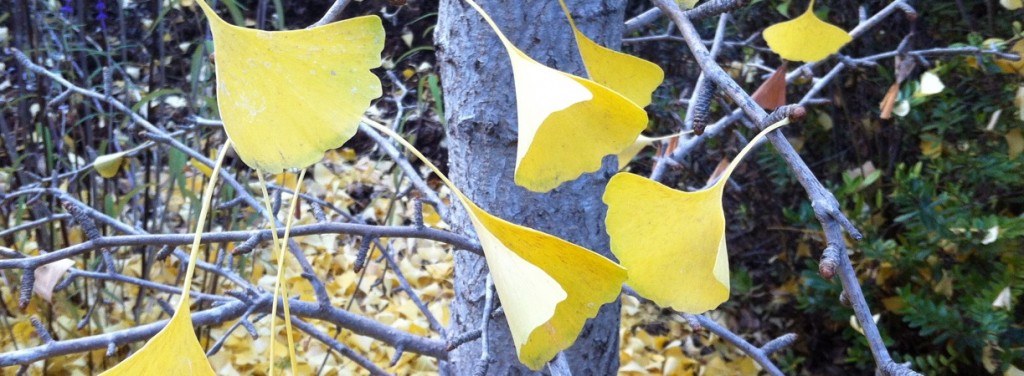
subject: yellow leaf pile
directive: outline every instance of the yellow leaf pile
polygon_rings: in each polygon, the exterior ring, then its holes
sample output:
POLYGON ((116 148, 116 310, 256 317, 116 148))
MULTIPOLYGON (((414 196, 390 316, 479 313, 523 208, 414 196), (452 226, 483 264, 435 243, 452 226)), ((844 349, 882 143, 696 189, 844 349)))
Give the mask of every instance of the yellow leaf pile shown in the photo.
MULTIPOLYGON (((686 376, 711 375, 754 376, 759 375, 758 366, 738 348, 724 341, 718 336, 708 332, 694 332, 680 315, 665 315, 664 310, 649 302, 642 302, 631 296, 622 296, 620 338, 620 367, 617 373, 621 376, 637 376, 660 375, 686 376)), ((717 310, 712 318, 727 327, 737 327, 740 323, 717 310)))

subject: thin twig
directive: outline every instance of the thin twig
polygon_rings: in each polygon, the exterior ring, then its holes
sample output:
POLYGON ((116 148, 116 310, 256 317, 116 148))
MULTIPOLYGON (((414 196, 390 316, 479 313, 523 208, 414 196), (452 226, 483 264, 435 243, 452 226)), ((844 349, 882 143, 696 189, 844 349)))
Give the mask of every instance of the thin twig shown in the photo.
MULTIPOLYGON (((808 194, 817 218, 824 228, 828 246, 836 248, 841 255, 840 262, 840 277, 852 303, 856 316, 861 323, 878 367, 882 370, 889 370, 894 364, 875 324, 854 271, 845 250, 844 230, 855 239, 860 239, 861 235, 848 218, 842 214, 835 198, 820 182, 788 141, 777 132, 773 132, 767 136, 808 194)), ((655 4, 675 23, 701 68, 702 72, 714 81, 743 111, 747 116, 762 127, 768 114, 756 104, 750 96, 715 62, 690 19, 686 17, 675 2, 667 0, 654 0, 655 4)), ((877 15, 857 27, 862 31, 867 29, 866 23, 881 18, 877 15)))
POLYGON ((345 7, 349 4, 351 0, 336 0, 320 20, 308 27, 311 28, 320 26, 325 25, 339 19, 345 7))

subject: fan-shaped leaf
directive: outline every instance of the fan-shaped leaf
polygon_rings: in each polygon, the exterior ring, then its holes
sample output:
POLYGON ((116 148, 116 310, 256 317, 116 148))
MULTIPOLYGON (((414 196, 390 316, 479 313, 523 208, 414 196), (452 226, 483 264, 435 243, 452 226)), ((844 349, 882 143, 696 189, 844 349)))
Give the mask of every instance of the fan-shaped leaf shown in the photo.
POLYGON ((644 110, 627 98, 596 82, 558 71, 540 64, 519 50, 503 35, 490 17, 473 1, 467 0, 484 18, 497 35, 508 52, 513 70, 517 102, 519 136, 515 182, 528 190, 541 192, 548 191, 585 173, 599 170, 603 156, 618 153, 632 144, 647 124, 647 116, 644 110))
POLYGON ((289 168, 305 167, 320 160, 325 150, 337 148, 354 135, 361 117, 371 101, 381 95, 380 80, 368 70, 381 66, 380 54, 383 48, 384 32, 380 19, 375 16, 360 17, 303 30, 272 32, 242 28, 226 23, 203 1, 197 1, 210 21, 216 53, 217 95, 225 130, 233 141, 238 154, 249 166, 273 173, 289 168))
POLYGON ((539 370, 559 352, 572 345, 587 319, 595 316, 602 305, 616 299, 626 278, 626 272, 622 267, 591 251, 551 235, 505 221, 486 212, 460 194, 460 198, 466 207, 470 208, 472 222, 480 240, 518 352, 520 361, 531 369, 539 370))
POLYGON ((812 62, 820 60, 836 52, 853 38, 842 29, 819 19, 813 12, 814 1, 812 0, 805 12, 797 18, 770 26, 763 31, 763 36, 769 47, 786 60, 812 62))
POLYGON ((630 286, 643 296, 662 306, 690 313, 698 313, 713 309, 729 298, 729 271, 725 235, 725 219, 721 201, 725 183, 737 165, 756 143, 768 133, 789 122, 785 120, 766 129, 755 137, 739 154, 722 175, 720 179, 709 188, 694 192, 680 192, 635 174, 619 173, 610 180, 603 201, 609 206, 606 222, 613 252, 628 272, 630 286))
POLYGON ((196 234, 192 244, 189 260, 183 280, 182 293, 175 312, 166 326, 152 338, 140 349, 129 357, 102 374, 110 376, 165 375, 215 375, 203 349, 198 340, 193 329, 190 308, 190 291, 196 263, 199 256, 198 250, 217 179, 227 151, 231 144, 230 139, 221 149, 209 181, 204 190, 199 218, 196 225, 196 234))
POLYGON ((596 253, 551 235, 511 223, 490 214, 471 201, 457 187, 414 147, 388 128, 368 120, 363 121, 395 139, 426 164, 448 185, 467 209, 480 242, 521 362, 532 369, 539 370, 559 352, 567 348, 574 342, 587 319, 595 316, 602 305, 616 299, 626 278, 626 271, 620 266, 596 253))
POLYGON ((193 328, 191 316, 187 300, 182 300, 183 304, 179 304, 178 310, 165 327, 139 350, 130 357, 103 374, 110 376, 165 375, 215 375, 203 349, 198 341, 193 328))
POLYGON ((617 92, 639 106, 644 107, 651 103, 651 93, 660 85, 664 78, 664 72, 659 66, 643 59, 604 47, 591 40, 577 28, 568 8, 563 0, 559 1, 574 33, 581 57, 586 68, 589 79, 617 92))

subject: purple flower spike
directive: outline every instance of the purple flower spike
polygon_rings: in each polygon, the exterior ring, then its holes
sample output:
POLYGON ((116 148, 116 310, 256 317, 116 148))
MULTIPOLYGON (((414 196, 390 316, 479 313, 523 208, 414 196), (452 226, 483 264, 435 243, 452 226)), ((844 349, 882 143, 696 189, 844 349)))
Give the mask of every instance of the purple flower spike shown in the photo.
POLYGON ((104 0, 100 0, 96 3, 95 7, 98 12, 96 19, 101 23, 101 29, 105 32, 107 29, 106 21, 108 17, 105 11, 106 7, 104 0))
POLYGON ((64 5, 60 8, 60 12, 67 18, 69 18, 73 15, 74 11, 74 10, 72 6, 72 0, 65 0, 64 5))

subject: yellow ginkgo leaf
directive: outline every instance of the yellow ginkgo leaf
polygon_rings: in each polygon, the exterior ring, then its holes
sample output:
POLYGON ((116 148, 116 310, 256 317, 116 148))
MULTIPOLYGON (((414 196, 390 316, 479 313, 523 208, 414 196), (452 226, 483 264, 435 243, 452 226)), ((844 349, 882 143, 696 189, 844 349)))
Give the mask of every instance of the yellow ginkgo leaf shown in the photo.
POLYGON ((1013 10, 1020 9, 1023 5, 1024 7, 1024 1, 1020 0, 1000 0, 1000 4, 1005 8, 1009 10, 1013 10))
POLYGON ((93 161, 93 166, 100 175, 104 178, 113 178, 120 170, 125 161, 124 157, 127 155, 127 152, 119 152, 110 154, 99 156, 93 161))
POLYGON ((1015 61, 1006 59, 996 58, 995 63, 1004 73, 1015 73, 1024 76, 1024 38, 1015 42, 1007 52, 1009 53, 1016 54, 1022 58, 1015 61))
POLYGON ((551 235, 505 221, 482 210, 460 193, 459 197, 470 211, 473 224, 480 241, 512 334, 521 362, 534 370, 539 370, 559 352, 572 345, 587 319, 595 316, 602 305, 616 299, 626 278, 626 272, 622 267, 591 251, 551 235))
POLYGON ((660 85, 664 78, 664 72, 658 65, 637 57, 603 47, 590 39, 577 28, 568 8, 563 0, 558 0, 567 18, 574 33, 581 57, 590 79, 622 95, 641 107, 647 106, 651 101, 651 93, 660 85))
POLYGON ((192 243, 189 260, 184 276, 181 297, 174 314, 165 327, 147 342, 143 347, 126 359, 102 374, 108 376, 167 375, 215 375, 203 349, 196 336, 193 328, 190 307, 190 291, 202 235, 217 179, 227 151, 231 144, 230 139, 221 149, 208 183, 203 193, 199 218, 196 225, 196 235, 192 243))
POLYGON ((619 153, 630 146, 647 124, 648 119, 645 111, 626 97, 596 82, 561 72, 538 63, 519 50, 503 35, 490 17, 473 0, 467 0, 484 18, 497 35, 508 52, 513 70, 518 112, 518 135, 517 161, 514 179, 517 184, 531 191, 542 192, 548 191, 585 173, 599 170, 603 156, 619 153))
POLYGON ((364 119, 368 124, 398 141, 431 168, 452 190, 467 209, 482 248, 521 362, 533 370, 538 370, 574 342, 587 319, 595 316, 602 305, 616 299, 626 278, 626 272, 621 266, 589 250, 548 234, 508 222, 485 211, 472 202, 425 157, 398 135, 385 126, 364 119))
POLYGON ((385 32, 378 16, 359 17, 308 29, 272 32, 237 27, 222 20, 205 1, 197 1, 210 21, 216 53, 217 95, 225 130, 234 143, 237 153, 247 165, 275 174, 286 168, 303 168, 322 159, 324 151, 339 147, 355 134, 361 117, 371 101, 382 94, 380 80, 368 70, 380 66, 385 32))
POLYGON ((103 374, 109 376, 166 375, 215 375, 203 349, 198 340, 192 325, 191 313, 186 303, 183 308, 180 304, 178 310, 167 325, 142 348, 131 356, 103 374))
POLYGON ((606 221, 612 251, 628 271, 628 284, 640 294, 661 306, 691 313, 699 313, 713 309, 728 299, 730 286, 725 234, 725 219, 721 201, 726 181, 737 165, 759 140, 768 133, 789 122, 783 120, 760 133, 742 150, 712 187, 694 192, 676 191, 657 182, 629 173, 616 174, 609 182, 603 200, 608 206, 606 221))
POLYGON ((820 60, 836 52, 853 38, 844 30, 836 26, 823 21, 816 16, 813 11, 814 1, 812 0, 804 13, 795 19, 770 26, 763 31, 763 36, 769 47, 784 59, 794 61, 812 62, 820 60))

